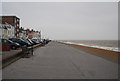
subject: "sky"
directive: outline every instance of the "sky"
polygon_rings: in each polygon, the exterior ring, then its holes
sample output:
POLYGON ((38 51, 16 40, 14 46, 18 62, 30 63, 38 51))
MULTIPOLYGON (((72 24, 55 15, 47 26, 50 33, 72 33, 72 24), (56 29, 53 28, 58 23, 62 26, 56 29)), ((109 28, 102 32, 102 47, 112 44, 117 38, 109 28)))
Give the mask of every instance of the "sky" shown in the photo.
POLYGON ((42 32, 42 36, 43 38, 47 38, 55 40, 117 40, 118 38, 118 3, 116 2, 3 2, 2 5, 2 14, 5 15, 14 15, 20 18, 20 22, 21 22, 20 26, 26 28, 34 29, 42 32))

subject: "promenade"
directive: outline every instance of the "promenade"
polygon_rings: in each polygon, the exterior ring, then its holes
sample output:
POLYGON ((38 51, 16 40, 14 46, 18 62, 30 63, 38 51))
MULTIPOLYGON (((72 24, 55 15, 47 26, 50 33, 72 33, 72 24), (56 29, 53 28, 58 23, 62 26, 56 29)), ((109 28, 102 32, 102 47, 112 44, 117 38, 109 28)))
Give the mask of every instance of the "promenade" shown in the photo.
POLYGON ((80 49, 77 49, 68 45, 67 45, 52 41, 48 44, 42 47, 40 47, 36 48, 34 52, 34 56, 32 56, 29 58, 22 58, 8 66, 3 69, 3 79, 117 79, 118 77, 118 64, 116 63, 105 59, 94 55, 84 51, 80 49))

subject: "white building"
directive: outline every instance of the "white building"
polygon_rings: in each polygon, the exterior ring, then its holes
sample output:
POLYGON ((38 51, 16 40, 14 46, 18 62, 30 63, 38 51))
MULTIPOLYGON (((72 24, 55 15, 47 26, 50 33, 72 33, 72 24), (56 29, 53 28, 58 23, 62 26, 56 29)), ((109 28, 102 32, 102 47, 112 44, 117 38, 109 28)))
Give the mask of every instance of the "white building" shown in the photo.
POLYGON ((3 24, 2 25, 0 28, 1 28, 0 31, 2 31, 2 33, 0 33, 3 38, 11 38, 15 37, 15 27, 14 27, 11 25, 7 23, 3 24))
POLYGON ((2 30, 3 32, 2 24, 0 24, 0 38, 2 38, 2 30))
POLYGON ((20 38, 25 38, 23 39, 27 38, 26 31, 27 30, 23 30, 25 29, 21 27, 19 30, 20 31, 19 34, 20 38))
POLYGON ((41 32, 37 31, 35 33, 34 31, 33 37, 39 39, 41 39, 41 32))

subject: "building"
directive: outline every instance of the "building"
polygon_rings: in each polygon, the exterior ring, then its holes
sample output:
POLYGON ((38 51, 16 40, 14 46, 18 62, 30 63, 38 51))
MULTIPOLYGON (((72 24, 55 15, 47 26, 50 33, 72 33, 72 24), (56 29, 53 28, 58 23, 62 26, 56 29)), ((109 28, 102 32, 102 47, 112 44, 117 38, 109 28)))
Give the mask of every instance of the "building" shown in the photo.
POLYGON ((19 37, 19 33, 20 23, 20 19, 18 17, 14 16, 2 16, 2 24, 8 23, 12 25, 14 28, 15 26, 15 35, 18 39, 19 37))
POLYGON ((33 35, 33 33, 30 29, 26 29, 26 33, 27 37, 26 38, 32 39, 33 35))
POLYGON ((0 24, 0 38, 2 38, 2 30, 3 32, 2 24, 0 24))
POLYGON ((15 27, 14 27, 11 25, 7 23, 3 24, 1 24, 0 27, 0 38, 11 38, 15 37, 15 27))
POLYGON ((19 34, 20 38, 25 38, 23 39, 27 38, 27 34, 25 29, 22 27, 19 29, 19 34))
POLYGON ((36 32, 35 30, 34 35, 33 37, 39 39, 41 39, 41 32, 37 31, 36 32))
POLYGON ((33 30, 28 29, 26 30, 27 38, 31 39, 34 38, 40 39, 41 37, 41 33, 39 31, 35 31, 32 29, 33 30))

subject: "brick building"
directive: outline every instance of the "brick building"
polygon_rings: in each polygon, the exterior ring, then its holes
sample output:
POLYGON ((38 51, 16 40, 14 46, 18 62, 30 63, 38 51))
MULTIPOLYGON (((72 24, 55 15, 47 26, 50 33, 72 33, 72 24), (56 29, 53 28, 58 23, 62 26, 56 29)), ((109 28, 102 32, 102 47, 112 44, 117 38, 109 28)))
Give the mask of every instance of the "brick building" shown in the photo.
POLYGON ((41 32, 33 30, 32 28, 32 30, 28 29, 26 30, 27 38, 31 39, 34 38, 40 39, 41 37, 41 32))
POLYGON ((18 39, 19 36, 19 32, 20 24, 20 19, 18 17, 14 16, 2 16, 2 24, 8 23, 15 27, 15 35, 18 39))
POLYGON ((34 30, 27 29, 26 31, 27 35, 27 38, 32 39, 33 38, 34 30))

